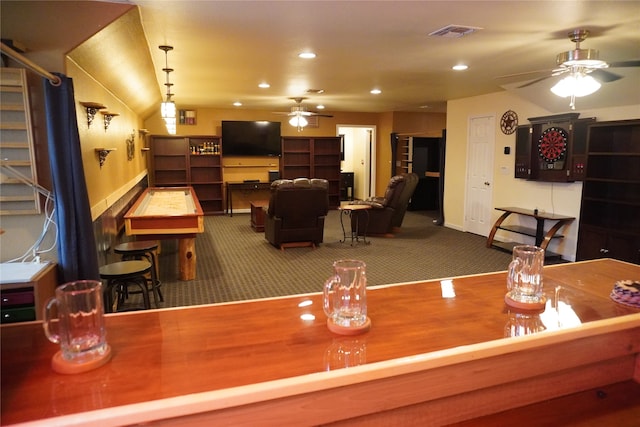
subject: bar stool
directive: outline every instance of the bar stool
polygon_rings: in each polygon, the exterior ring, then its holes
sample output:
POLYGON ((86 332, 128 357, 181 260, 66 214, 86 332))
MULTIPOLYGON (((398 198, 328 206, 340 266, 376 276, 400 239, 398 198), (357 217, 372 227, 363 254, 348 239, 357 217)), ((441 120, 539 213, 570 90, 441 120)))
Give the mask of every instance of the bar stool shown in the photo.
POLYGON ((151 289, 156 307, 159 308, 159 302, 164 302, 164 300, 160 289, 161 283, 158 278, 158 265, 157 265, 155 252, 157 251, 159 245, 158 241, 134 241, 118 244, 114 249, 114 253, 122 255, 122 261, 146 259, 152 264, 151 277, 151 289))
POLYGON ((151 274, 152 266, 148 260, 131 260, 117 262, 105 265, 99 268, 100 278, 106 280, 107 284, 104 291, 105 301, 105 312, 112 312, 114 304, 113 298, 114 290, 117 295, 117 306, 120 306, 129 295, 129 287, 133 286, 137 287, 142 295, 144 309, 150 309, 149 290, 147 283, 147 274, 151 274))

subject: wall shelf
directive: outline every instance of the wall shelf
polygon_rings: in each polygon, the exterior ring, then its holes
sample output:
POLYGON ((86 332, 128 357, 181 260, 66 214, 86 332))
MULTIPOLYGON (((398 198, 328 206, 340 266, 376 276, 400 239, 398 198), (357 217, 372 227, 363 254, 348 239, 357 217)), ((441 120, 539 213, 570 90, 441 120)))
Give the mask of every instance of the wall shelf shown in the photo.
POLYGON ((98 155, 99 159, 100 167, 102 167, 107 157, 110 153, 110 152, 118 150, 115 148, 96 148, 95 150, 98 155))
POLYGON ((93 121, 95 116, 99 110, 107 108, 104 105, 96 102, 80 102, 80 104, 84 107, 85 107, 87 117, 87 121, 88 127, 90 127, 93 121))

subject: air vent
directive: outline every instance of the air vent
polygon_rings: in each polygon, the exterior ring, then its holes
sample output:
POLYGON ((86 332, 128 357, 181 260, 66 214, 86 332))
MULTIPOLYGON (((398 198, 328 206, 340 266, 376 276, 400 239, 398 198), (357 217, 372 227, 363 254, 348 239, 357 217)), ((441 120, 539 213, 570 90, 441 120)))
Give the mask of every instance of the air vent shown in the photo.
POLYGON ((483 28, 457 25, 449 25, 428 34, 432 36, 448 38, 458 38, 470 34, 474 32, 482 29, 483 28))

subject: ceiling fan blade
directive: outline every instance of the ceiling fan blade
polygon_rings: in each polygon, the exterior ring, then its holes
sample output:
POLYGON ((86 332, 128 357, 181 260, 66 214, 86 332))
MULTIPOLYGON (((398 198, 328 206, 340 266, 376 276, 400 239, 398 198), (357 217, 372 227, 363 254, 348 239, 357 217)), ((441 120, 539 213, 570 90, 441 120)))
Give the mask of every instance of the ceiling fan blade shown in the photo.
POLYGON ((625 61, 613 62, 609 63, 609 67, 612 68, 634 67, 640 67, 640 60, 628 60, 630 61, 625 61))
POLYGON ((595 79, 602 83, 607 83, 612 82, 618 80, 622 78, 622 76, 616 74, 602 69, 596 69, 588 73, 595 79))
POLYGON ((521 88, 527 87, 551 77, 552 76, 546 76, 536 79, 517 87, 518 89, 521 88))
POLYGON ((510 74, 493 77, 496 79, 507 78, 523 76, 534 74, 546 73, 550 73, 554 70, 544 69, 546 70, 538 70, 525 72, 510 74))

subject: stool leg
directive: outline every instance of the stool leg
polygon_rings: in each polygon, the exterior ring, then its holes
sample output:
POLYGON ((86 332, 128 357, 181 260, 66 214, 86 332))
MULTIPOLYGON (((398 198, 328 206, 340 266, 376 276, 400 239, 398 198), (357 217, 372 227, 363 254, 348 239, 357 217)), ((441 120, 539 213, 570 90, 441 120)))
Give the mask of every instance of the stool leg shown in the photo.
POLYGON ((157 268, 156 259, 155 255, 152 250, 146 254, 152 266, 151 274, 152 286, 152 290, 154 294, 154 300, 158 309, 158 300, 161 302, 165 302, 161 292, 160 287, 160 281, 158 280, 156 268, 157 268))

